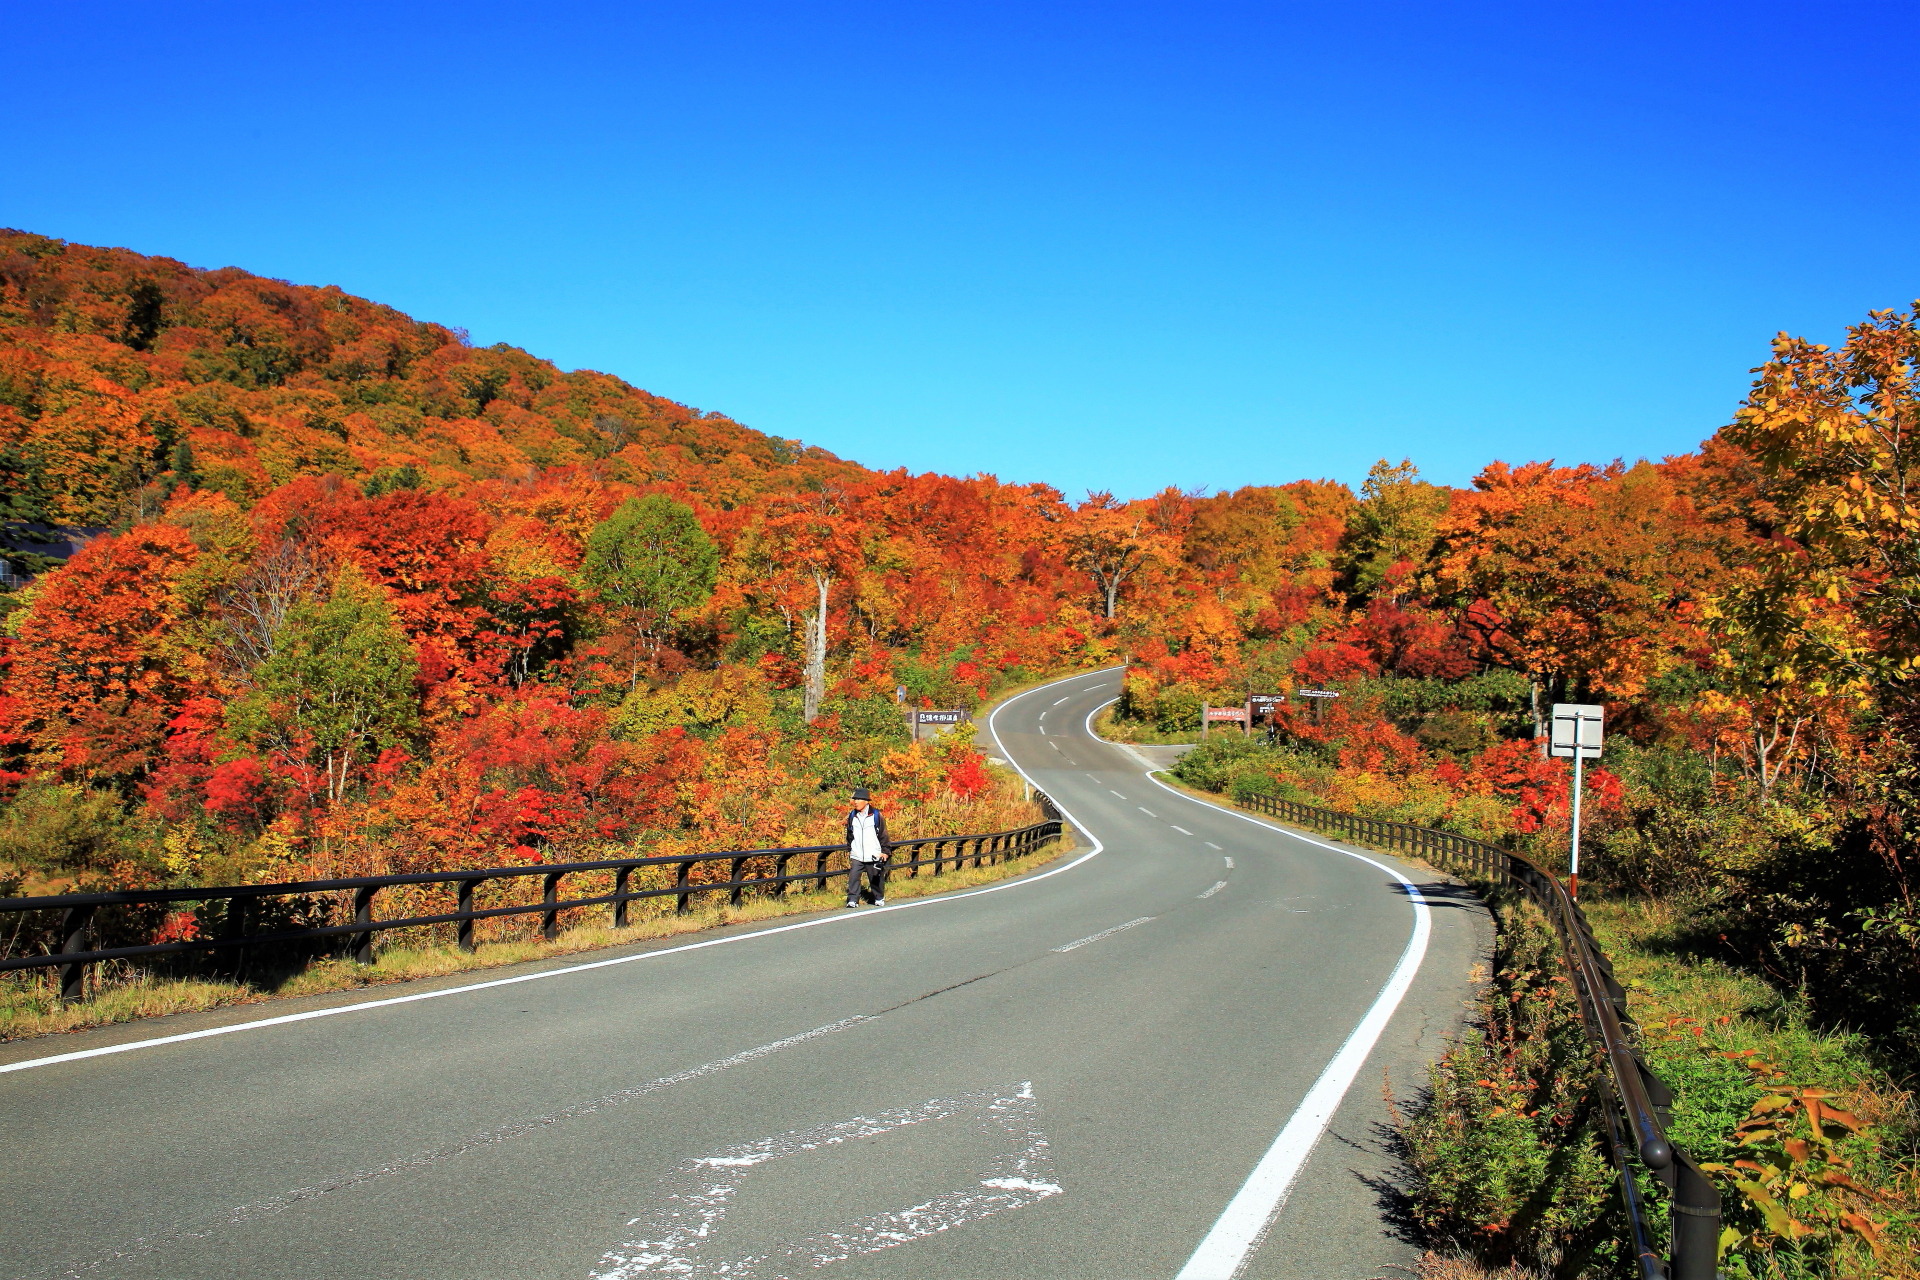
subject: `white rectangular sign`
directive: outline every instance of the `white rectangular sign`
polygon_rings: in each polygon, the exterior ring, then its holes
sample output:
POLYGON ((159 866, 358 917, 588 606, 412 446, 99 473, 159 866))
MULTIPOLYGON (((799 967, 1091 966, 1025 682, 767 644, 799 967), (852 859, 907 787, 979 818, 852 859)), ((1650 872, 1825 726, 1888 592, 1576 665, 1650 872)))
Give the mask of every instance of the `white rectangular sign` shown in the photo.
POLYGON ((1554 704, 1552 711, 1550 752, 1554 757, 1573 758, 1577 746, 1580 759, 1594 759, 1602 756, 1604 707, 1585 704, 1554 704))

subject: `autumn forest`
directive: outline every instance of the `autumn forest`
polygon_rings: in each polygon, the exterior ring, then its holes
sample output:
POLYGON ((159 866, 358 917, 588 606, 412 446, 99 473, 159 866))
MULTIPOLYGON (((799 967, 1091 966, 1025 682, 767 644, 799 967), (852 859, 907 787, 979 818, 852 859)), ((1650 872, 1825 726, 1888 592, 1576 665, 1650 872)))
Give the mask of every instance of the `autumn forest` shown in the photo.
POLYGON ((572 371, 344 293, 10 231, 0 234, 0 491, 10 548, 0 660, 0 892, 209 884, 779 844, 830 838, 845 786, 872 785, 914 835, 1025 822, 1026 801, 960 732, 912 742, 900 706, 973 708, 1043 675, 1126 663, 1126 690, 1105 731, 1138 741, 1193 741, 1201 706, 1313 688, 1339 692, 1316 713, 1289 695, 1270 735, 1215 732, 1179 766, 1185 782, 1235 796, 1274 794, 1456 831, 1564 861, 1570 776, 1541 750, 1542 716, 1556 700, 1604 703, 1612 736, 1604 765, 1588 774, 1588 881, 1596 892, 1671 898, 1729 961, 1804 991, 1819 1017, 1867 1029, 1894 1057, 1920 1058, 1920 696, 1920 456, 1920 324, 1912 313, 1866 313, 1841 346, 1756 334, 1753 390, 1695 452, 1651 462, 1490 461, 1467 489, 1428 483, 1412 461, 1382 460, 1359 490, 1319 479, 1128 500, 994 478, 882 473, 587 371, 572 371), (32 546, 82 530, 70 557, 32 546))

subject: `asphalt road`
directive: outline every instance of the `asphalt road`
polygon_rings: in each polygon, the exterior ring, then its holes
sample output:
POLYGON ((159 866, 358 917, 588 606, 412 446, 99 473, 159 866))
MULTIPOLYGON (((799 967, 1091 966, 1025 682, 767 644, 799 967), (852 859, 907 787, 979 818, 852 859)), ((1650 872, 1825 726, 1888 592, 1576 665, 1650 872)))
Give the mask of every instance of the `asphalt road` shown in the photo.
POLYGON ((1458 1021, 1490 936, 1482 909, 1427 871, 1251 821, 1162 787, 1132 753, 1091 737, 1088 717, 1118 691, 1117 672, 1046 685, 1003 706, 992 725, 1001 752, 1059 801, 1082 833, 1080 849, 1036 874, 982 891, 617 952, 595 967, 559 961, 403 988, 260 1006, 0 1047, 0 1276, 366 1280, 610 1280, 659 1275, 765 1280, 823 1271, 839 1280, 1201 1280, 1229 1276, 1345 1280, 1402 1275, 1414 1251, 1392 1229, 1383 1083, 1405 1097, 1458 1021), (133 1044, 133 1050, 27 1065, 46 1057, 133 1044))

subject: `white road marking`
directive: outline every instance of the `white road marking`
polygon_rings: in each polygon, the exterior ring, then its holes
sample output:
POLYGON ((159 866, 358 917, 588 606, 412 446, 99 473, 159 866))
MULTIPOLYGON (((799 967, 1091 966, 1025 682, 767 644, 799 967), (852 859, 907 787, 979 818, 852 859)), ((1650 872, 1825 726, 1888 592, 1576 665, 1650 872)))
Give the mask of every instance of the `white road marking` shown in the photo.
POLYGON ((1137 806, 1141 812, 1148 814, 1148 816, 1152 816, 1157 817, 1157 814, 1143 806, 1137 806))
POLYGON ((758 1140, 685 1162, 665 1181, 657 1210, 628 1222, 642 1231, 604 1255, 591 1280, 626 1280, 647 1274, 761 1280, 807 1272, 856 1256, 902 1245, 984 1217, 1028 1206, 1063 1192, 1053 1173, 1048 1140, 1036 1122, 1037 1105, 1030 1081, 1008 1095, 988 1090, 758 1140), (1001 1147, 976 1182, 917 1204, 841 1224, 759 1254, 709 1257, 717 1224, 726 1216, 746 1178, 761 1165, 845 1143, 880 1137, 926 1121, 971 1121, 1001 1147))
POLYGON ((1184 835, 1192 836, 1193 833, 1183 828, 1173 824, 1169 824, 1172 830, 1179 832, 1184 835))
POLYGON ((1123 799, 1129 798, 1116 790, 1109 789, 1111 794, 1123 799))
POLYGON ((1059 752, 1060 748, 1056 742, 1049 741, 1048 745, 1055 750, 1059 752))
POLYGON ((1071 695, 1057 700, 1051 705, 1057 707, 1070 699, 1071 695))
MULTIPOLYGON (((1415 885, 1392 868, 1364 854, 1281 828, 1230 808, 1198 799, 1163 783, 1149 770, 1142 776, 1171 795, 1292 838, 1367 863, 1398 881, 1407 892, 1414 915, 1412 932, 1396 966, 1365 1015, 1327 1066, 1257 1165, 1175 1280, 1233 1280, 1270 1229, 1296 1177, 1413 981, 1423 960, 1431 930, 1430 909, 1415 885)), ((1085 728, 1093 737, 1092 717, 1109 702, 1089 713, 1085 728)))
MULTIPOLYGON (((1234 867, 1234 860, 1231 856, 1227 856, 1224 860, 1228 870, 1232 870, 1234 867)), ((1218 850, 1218 846, 1210 846, 1214 847, 1218 850)))
POLYGON ((1279 833, 1362 861, 1390 876, 1405 889, 1414 912, 1413 929, 1398 962, 1368 1010, 1327 1065, 1258 1163, 1174 1280, 1234 1280, 1271 1229, 1299 1173, 1417 975, 1431 934, 1430 910, 1417 886, 1390 866, 1359 853, 1304 836, 1177 791, 1149 775, 1148 780, 1178 797, 1279 833))
POLYGON ((211 1238, 221 1230, 269 1217, 333 1192, 401 1174, 421 1171, 463 1154, 543 1130, 558 1123, 619 1106, 649 1094, 749 1063, 786 1049, 875 1019, 870 1015, 857 1015, 750 1049, 740 1053, 560 1109, 552 1113, 486 1130, 430 1152, 394 1160, 376 1168, 339 1175, 328 1181, 232 1209, 223 1220, 205 1227, 168 1229, 137 1240, 109 1255, 67 1269, 63 1274, 73 1276, 188 1241, 211 1238))
MULTIPOLYGON (((1218 852, 1222 847, 1209 841, 1206 842, 1208 847, 1213 848, 1218 852)), ((1231 864, 1231 859, 1228 859, 1229 867, 1231 864)))
MULTIPOLYGON (((54 1055, 0 1065, 1 1074, 294 1023, 509 986, 644 961, 803 930, 884 917, 892 912, 944 905, 977 896, 1020 888, 1077 868, 1105 851, 1103 842, 1056 802, 1065 820, 1086 837, 1093 847, 1064 865, 1040 873, 976 889, 899 903, 883 909, 838 913, 791 924, 645 952, 435 990, 366 1001, 54 1055)), ((989 734, 999 743, 993 722, 1001 710, 1028 694, 1019 694, 1003 703, 989 717, 989 734)), ((1030 785, 1034 780, 1009 755, 1008 760, 1030 785)), ((1087 674, 1106 675, 1112 668, 1087 674)))
POLYGON ((1204 899, 1209 898, 1228 885, 1228 881, 1222 879, 1209 889, 1196 896, 1200 899, 1204 899))
POLYGON ((1141 917, 1109 928, 1097 933, 1051 949, 1055 953, 1064 953, 1106 938, 1120 932, 1150 921, 1156 917, 1141 917))

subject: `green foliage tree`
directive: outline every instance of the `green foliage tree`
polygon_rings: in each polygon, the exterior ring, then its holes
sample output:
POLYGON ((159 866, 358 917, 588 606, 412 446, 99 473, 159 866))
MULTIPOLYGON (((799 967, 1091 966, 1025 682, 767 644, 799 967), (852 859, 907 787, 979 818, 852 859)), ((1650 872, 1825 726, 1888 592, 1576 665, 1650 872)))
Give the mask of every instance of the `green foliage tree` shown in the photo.
POLYGON ((1441 519, 1449 505, 1448 489, 1419 480, 1419 470, 1408 458, 1394 466, 1382 458, 1372 467, 1361 491, 1361 499, 1349 520, 1340 551, 1341 570, 1354 597, 1373 598, 1387 582, 1389 570, 1403 562, 1417 570, 1426 564, 1436 543, 1441 519))
POLYGON ((707 602, 716 587, 720 553, 690 507, 665 495, 651 494, 629 500, 589 533, 582 569, 585 576, 607 601, 626 611, 649 648, 655 648, 674 618, 707 602))
POLYGON ((355 770, 385 748, 398 745, 418 719, 415 683, 418 661, 383 592, 354 567, 343 568, 327 601, 296 604, 275 636, 274 653, 258 668, 256 689, 232 707, 228 725, 239 737, 306 761, 324 776, 329 800, 337 802, 349 789, 355 770))

